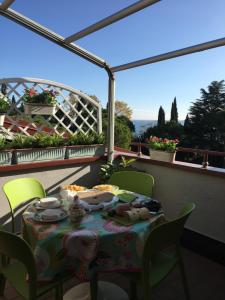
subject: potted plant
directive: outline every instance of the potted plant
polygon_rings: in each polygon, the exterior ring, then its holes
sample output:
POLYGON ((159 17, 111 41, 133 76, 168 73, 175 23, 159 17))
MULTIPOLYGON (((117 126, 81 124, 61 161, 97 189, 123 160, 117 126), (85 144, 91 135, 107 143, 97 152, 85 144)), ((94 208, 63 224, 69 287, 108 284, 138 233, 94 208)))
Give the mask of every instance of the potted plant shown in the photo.
POLYGON ((100 174, 100 182, 103 183, 107 183, 113 173, 123 171, 129 170, 131 166, 136 160, 135 158, 127 159, 121 155, 120 160, 115 160, 111 163, 112 162, 109 162, 106 164, 101 165, 100 174))
POLYGON ((67 141, 67 147, 66 158, 90 157, 97 156, 104 156, 105 153, 104 136, 105 135, 96 133, 92 132, 94 133, 88 134, 86 135, 82 133, 78 133, 70 136, 67 141))
POLYGON ((154 137, 150 137, 147 141, 149 143, 150 147, 150 158, 154 160, 158 160, 168 162, 173 162, 175 158, 176 149, 176 145, 180 142, 176 139, 172 140, 164 138, 160 138, 153 136, 154 137))
POLYGON ((57 91, 46 89, 42 91, 44 92, 39 93, 33 88, 29 88, 31 89, 25 89, 24 94, 22 98, 24 103, 24 110, 25 114, 34 115, 51 115, 55 113, 56 105, 57 101, 56 97, 59 93, 57 91))
POLYGON ((18 164, 21 163, 28 163, 42 161, 56 160, 60 160, 65 158, 66 147, 64 145, 64 138, 56 134, 51 135, 41 134, 37 134, 33 136, 29 136, 17 135, 11 143, 11 147, 15 149, 14 152, 14 163, 18 164))
POLYGON ((5 116, 10 107, 10 105, 8 101, 8 99, 6 95, 6 90, 3 84, 1 89, 0 96, 0 126, 3 126, 4 124, 5 116))
POLYGON ((0 137, 0 163, 1 167, 3 165, 11 165, 12 155, 12 151, 5 148, 7 148, 7 143, 5 138, 4 137, 0 137))

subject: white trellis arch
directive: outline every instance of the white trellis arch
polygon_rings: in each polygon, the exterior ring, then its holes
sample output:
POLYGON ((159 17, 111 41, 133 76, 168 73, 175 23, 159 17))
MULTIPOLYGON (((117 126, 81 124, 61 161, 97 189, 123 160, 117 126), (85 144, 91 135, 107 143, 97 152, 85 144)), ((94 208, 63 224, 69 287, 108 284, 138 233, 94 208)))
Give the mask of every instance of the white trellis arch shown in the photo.
POLYGON ((8 128, 8 131, 16 131, 30 136, 29 130, 31 125, 37 132, 41 132, 46 127, 51 129, 51 131, 60 134, 81 132, 85 134, 93 132, 102 133, 101 103, 84 93, 62 84, 48 80, 33 78, 4 78, 0 80, 0 85, 6 84, 8 100, 9 98, 11 105, 7 117, 11 124, 8 128), (23 103, 22 98, 25 88, 31 88, 31 87, 35 88, 38 92, 42 92, 45 89, 52 89, 58 92, 56 110, 52 115, 46 116, 28 116, 24 114, 22 105, 23 103), (24 120, 29 121, 27 126, 21 126, 21 119, 24 120))

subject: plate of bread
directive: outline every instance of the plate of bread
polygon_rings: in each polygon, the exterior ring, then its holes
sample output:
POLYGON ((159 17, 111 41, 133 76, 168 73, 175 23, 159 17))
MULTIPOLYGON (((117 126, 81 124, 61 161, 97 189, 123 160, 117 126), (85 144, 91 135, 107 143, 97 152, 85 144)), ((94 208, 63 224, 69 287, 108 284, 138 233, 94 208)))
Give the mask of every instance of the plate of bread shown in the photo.
POLYGON ((74 192, 79 192, 86 191, 87 189, 86 187, 77 185, 67 185, 63 187, 63 190, 68 190, 74 192))
POLYGON ((101 185, 97 185, 92 188, 95 190, 106 192, 114 192, 120 189, 119 188, 119 187, 114 185, 106 184, 99 184, 101 185))
POLYGON ((110 192, 107 192, 95 190, 93 189, 94 190, 90 190, 85 193, 79 192, 77 194, 78 199, 80 203, 85 209, 90 210, 96 210, 101 209, 108 206, 112 205, 114 202, 118 201, 118 198, 114 196, 114 194, 110 192))

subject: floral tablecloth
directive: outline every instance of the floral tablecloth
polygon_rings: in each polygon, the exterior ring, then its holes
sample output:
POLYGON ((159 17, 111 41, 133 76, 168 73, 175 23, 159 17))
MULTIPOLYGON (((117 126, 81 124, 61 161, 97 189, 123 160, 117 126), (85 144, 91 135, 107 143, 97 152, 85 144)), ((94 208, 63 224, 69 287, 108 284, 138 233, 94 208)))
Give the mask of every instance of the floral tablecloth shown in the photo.
POLYGON ((23 217, 23 236, 29 243, 33 249, 36 261, 39 281, 48 281, 53 279, 56 274, 67 271, 71 271, 79 280, 83 281, 88 279, 88 272, 90 267, 94 267, 100 271, 136 271, 140 269, 142 252, 145 240, 150 231, 155 225, 164 220, 163 215, 155 216, 146 221, 139 222, 131 226, 123 226, 109 220, 103 218, 100 211, 90 213, 85 216, 80 223, 72 223, 68 218, 59 222, 53 223, 39 223, 34 221, 31 216, 34 209, 34 206, 29 206, 23 217))

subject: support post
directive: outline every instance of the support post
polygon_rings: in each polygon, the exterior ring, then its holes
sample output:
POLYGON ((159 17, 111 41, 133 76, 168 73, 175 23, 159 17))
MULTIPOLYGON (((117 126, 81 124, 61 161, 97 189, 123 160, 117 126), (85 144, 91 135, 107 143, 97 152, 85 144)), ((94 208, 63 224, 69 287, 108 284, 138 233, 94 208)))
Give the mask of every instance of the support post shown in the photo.
POLYGON ((114 126, 115 122, 114 118, 115 104, 115 79, 114 75, 109 68, 107 71, 109 76, 108 95, 108 128, 107 132, 108 152, 108 161, 111 162, 113 161, 114 157, 114 126))

